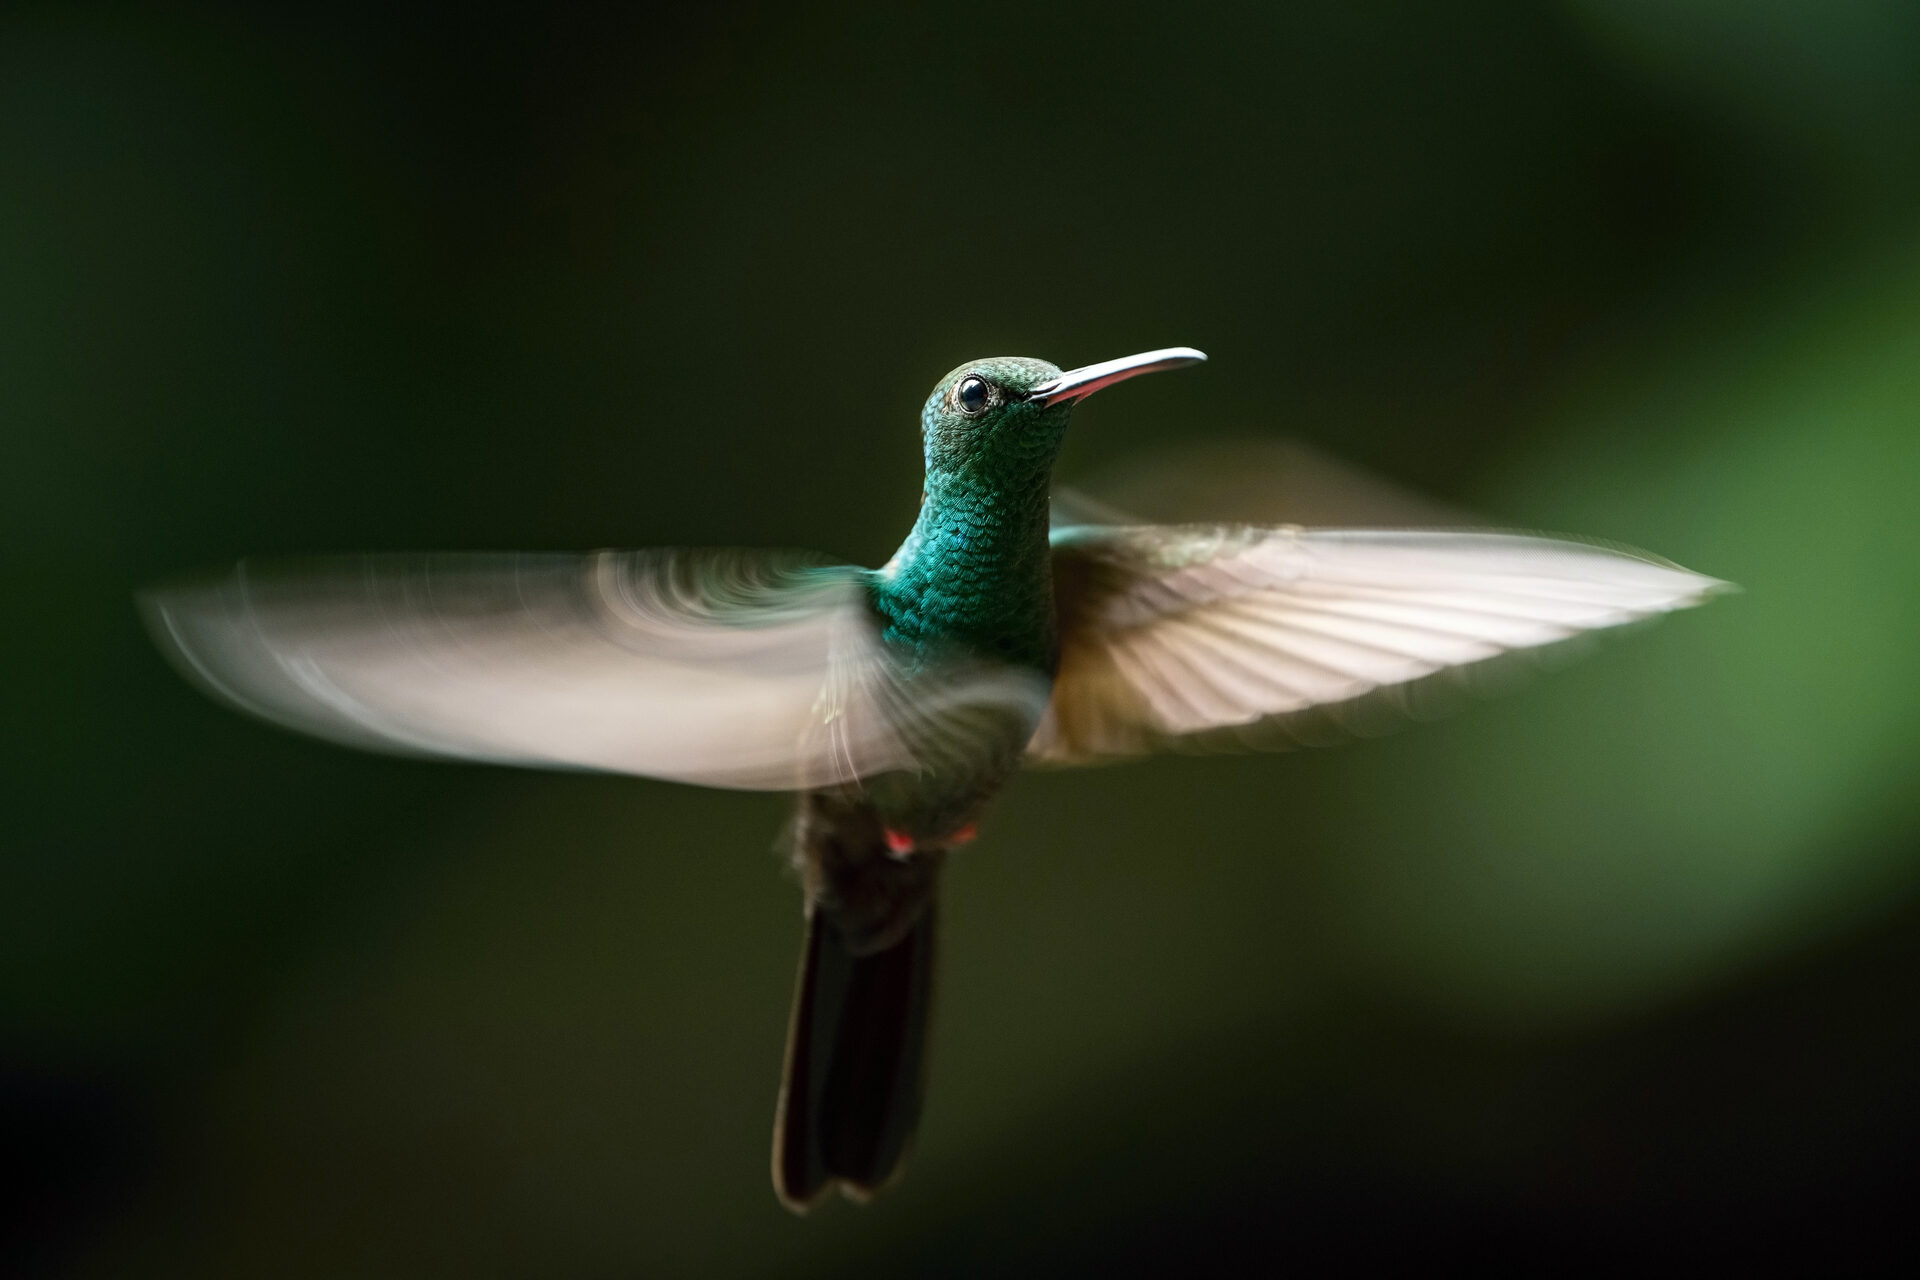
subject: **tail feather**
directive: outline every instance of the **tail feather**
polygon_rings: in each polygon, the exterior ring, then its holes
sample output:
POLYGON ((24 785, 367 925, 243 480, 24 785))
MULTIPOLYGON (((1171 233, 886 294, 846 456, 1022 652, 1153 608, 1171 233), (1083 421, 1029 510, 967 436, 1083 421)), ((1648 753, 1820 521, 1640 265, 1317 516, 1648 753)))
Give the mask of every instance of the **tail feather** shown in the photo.
POLYGON ((935 946, 935 915, 930 900, 903 939, 884 950, 860 955, 850 949, 837 923, 823 910, 810 910, 790 1031, 774 1142, 773 1177, 781 1201, 802 1212, 838 1184, 850 1196, 862 1200, 884 1188, 900 1173, 920 1113, 935 946))

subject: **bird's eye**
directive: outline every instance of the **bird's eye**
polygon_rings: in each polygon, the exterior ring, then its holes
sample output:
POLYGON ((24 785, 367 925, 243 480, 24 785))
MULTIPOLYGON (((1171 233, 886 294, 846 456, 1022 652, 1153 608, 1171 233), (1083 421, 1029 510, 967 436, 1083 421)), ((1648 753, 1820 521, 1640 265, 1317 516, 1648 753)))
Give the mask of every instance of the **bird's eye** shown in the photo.
POLYGON ((976 416, 987 408, 991 399, 991 389, 985 380, 977 376, 969 376, 961 381, 956 390, 955 396, 956 402, 962 413, 968 416, 976 416))

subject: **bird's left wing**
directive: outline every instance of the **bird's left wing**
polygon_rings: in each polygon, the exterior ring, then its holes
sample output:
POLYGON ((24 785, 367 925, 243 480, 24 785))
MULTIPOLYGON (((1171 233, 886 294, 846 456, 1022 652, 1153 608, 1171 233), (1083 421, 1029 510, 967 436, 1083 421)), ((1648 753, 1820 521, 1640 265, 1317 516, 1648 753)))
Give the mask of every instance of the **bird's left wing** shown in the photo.
POLYGON ((1511 533, 1305 529, 1293 526, 1185 525, 1059 528, 1052 536, 1061 661, 1050 704, 1028 749, 1031 760, 1069 764, 1145 752, 1187 738, 1281 722, 1311 709, 1337 705, 1447 669, 1699 603, 1726 585, 1653 557, 1592 544, 1511 533))
POLYGON ((346 744, 398 753, 606 770, 740 789, 795 789, 837 784, 891 770, 926 767, 929 754, 965 749, 983 708, 1037 708, 1045 689, 1015 673, 921 663, 909 675, 888 652, 867 599, 867 572, 791 552, 649 550, 565 555, 398 555, 240 566, 229 573, 148 592, 141 601, 153 634, 184 673, 219 700, 290 728, 346 744))

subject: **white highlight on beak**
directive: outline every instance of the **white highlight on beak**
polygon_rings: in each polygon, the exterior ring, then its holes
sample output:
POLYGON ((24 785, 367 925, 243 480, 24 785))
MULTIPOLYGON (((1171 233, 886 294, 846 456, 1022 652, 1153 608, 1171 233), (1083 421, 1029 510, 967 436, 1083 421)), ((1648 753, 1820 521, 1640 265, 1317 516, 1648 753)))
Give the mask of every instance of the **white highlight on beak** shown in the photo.
POLYGON ((1075 401, 1107 386, 1143 374, 1181 367, 1206 361, 1206 354, 1189 347, 1173 347, 1146 352, 1090 365, 1066 372, 1033 389, 1028 398, 1044 406, 1075 401))

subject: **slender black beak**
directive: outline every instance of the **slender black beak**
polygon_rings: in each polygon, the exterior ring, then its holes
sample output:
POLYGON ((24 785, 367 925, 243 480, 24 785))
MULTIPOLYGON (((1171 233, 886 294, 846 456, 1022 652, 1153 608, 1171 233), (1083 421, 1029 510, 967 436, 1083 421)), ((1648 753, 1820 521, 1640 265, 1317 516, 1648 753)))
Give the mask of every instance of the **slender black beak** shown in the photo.
POLYGON ((1043 406, 1072 402, 1110 385, 1143 374, 1175 368, 1206 361, 1206 354, 1189 347, 1175 347, 1156 350, 1094 364, 1065 372, 1033 389, 1026 398, 1043 406))

